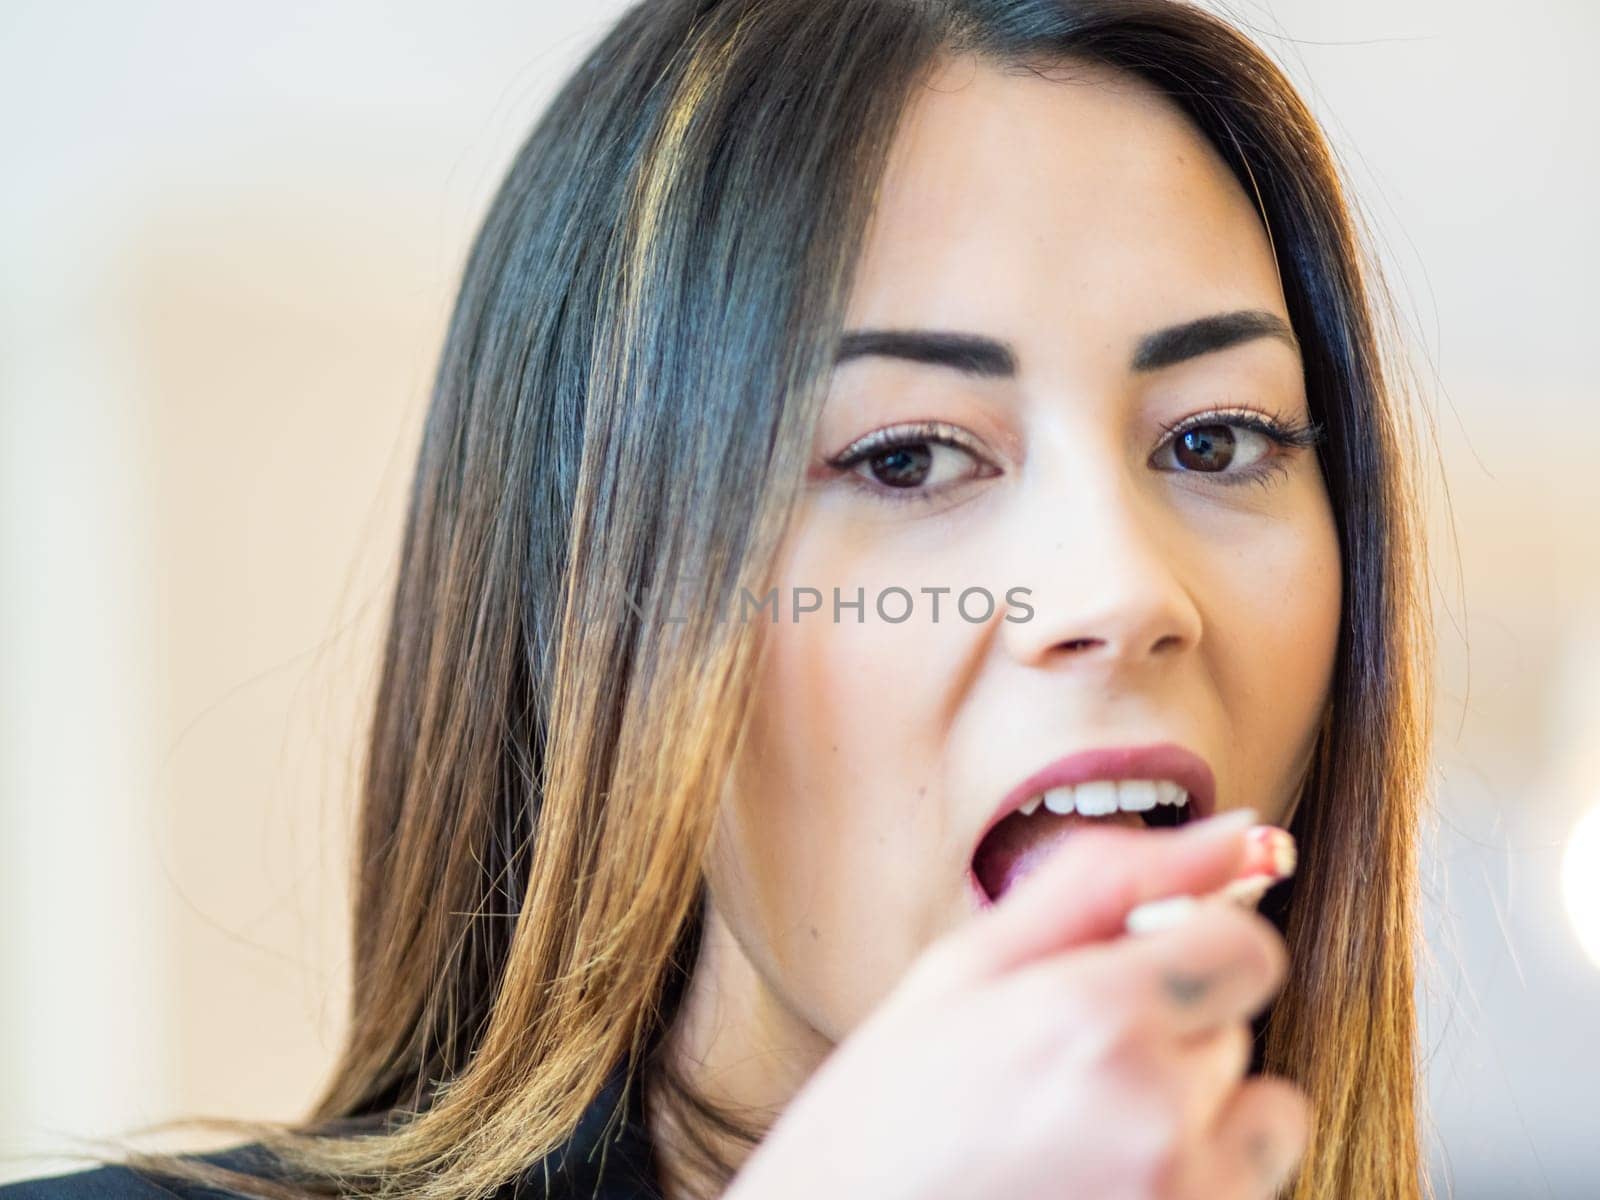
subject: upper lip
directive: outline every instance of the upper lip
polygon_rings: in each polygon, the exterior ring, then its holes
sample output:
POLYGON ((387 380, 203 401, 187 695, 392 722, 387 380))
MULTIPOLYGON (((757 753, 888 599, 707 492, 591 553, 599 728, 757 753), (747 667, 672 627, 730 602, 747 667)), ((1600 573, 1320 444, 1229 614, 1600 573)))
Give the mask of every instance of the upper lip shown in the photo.
POLYGON ((1090 780, 1169 779, 1184 787, 1190 796, 1191 818, 1197 820, 1211 815, 1215 807, 1215 782, 1212 770, 1203 758, 1174 741, 1135 746, 1103 747, 1082 751, 1050 762, 1013 787, 995 809, 974 843, 974 854, 988 832, 1030 798, 1051 788, 1068 786, 1090 780))

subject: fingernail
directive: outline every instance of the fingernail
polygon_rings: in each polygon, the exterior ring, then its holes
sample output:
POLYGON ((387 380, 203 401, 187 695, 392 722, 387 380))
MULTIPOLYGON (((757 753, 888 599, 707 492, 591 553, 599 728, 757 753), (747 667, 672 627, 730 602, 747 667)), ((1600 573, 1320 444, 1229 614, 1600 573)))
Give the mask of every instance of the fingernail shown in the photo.
POLYGON ((1285 878, 1294 872, 1297 862, 1297 852, 1294 838, 1285 830, 1269 824, 1258 824, 1249 829, 1246 835, 1247 857, 1239 878, 1263 876, 1275 881, 1285 878))
POLYGON ((1180 924, 1191 916, 1199 903, 1194 897, 1181 894, 1145 902, 1131 909, 1125 917, 1125 928, 1127 932, 1137 934, 1168 928, 1180 924))

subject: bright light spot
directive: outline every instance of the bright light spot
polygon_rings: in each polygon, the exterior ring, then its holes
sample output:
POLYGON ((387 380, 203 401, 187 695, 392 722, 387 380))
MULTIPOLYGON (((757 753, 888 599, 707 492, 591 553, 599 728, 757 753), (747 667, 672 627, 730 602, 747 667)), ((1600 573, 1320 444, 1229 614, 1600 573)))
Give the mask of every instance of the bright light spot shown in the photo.
POLYGON ((1568 913, 1580 943, 1593 962, 1600 967, 1600 805, 1583 814, 1574 827, 1567 841, 1562 868, 1562 887, 1568 913))

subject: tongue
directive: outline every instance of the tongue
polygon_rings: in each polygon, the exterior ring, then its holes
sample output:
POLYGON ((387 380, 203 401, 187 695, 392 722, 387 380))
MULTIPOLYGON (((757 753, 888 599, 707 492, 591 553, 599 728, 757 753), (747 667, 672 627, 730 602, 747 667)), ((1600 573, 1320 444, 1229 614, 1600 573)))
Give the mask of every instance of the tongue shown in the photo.
POLYGON ((997 900, 1021 879, 1029 874, 1062 843, 1078 829, 1090 825, 1113 825, 1130 828, 1145 828, 1145 821, 1137 812, 1123 811, 1093 817, 1074 812, 1062 816, 1041 808, 1031 815, 1011 814, 994 827, 984 839, 974 859, 973 868, 975 876, 991 898, 997 900))

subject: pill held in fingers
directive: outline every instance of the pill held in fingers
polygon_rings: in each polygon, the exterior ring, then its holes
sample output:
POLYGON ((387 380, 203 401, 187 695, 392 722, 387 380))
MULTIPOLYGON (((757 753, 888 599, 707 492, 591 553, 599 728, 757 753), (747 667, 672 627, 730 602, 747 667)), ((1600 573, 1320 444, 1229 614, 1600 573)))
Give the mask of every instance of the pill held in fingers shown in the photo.
MULTIPOLYGON (((1244 833, 1248 854, 1239 874, 1225 886, 1210 895, 1227 898, 1252 908, 1270 886, 1293 873, 1297 857, 1294 839, 1287 831, 1272 825, 1254 825, 1244 833)), ((1171 927, 1181 922, 1193 913, 1201 898, 1188 895, 1175 895, 1146 902, 1130 910, 1125 919, 1125 927, 1128 933, 1143 933, 1171 927)))

